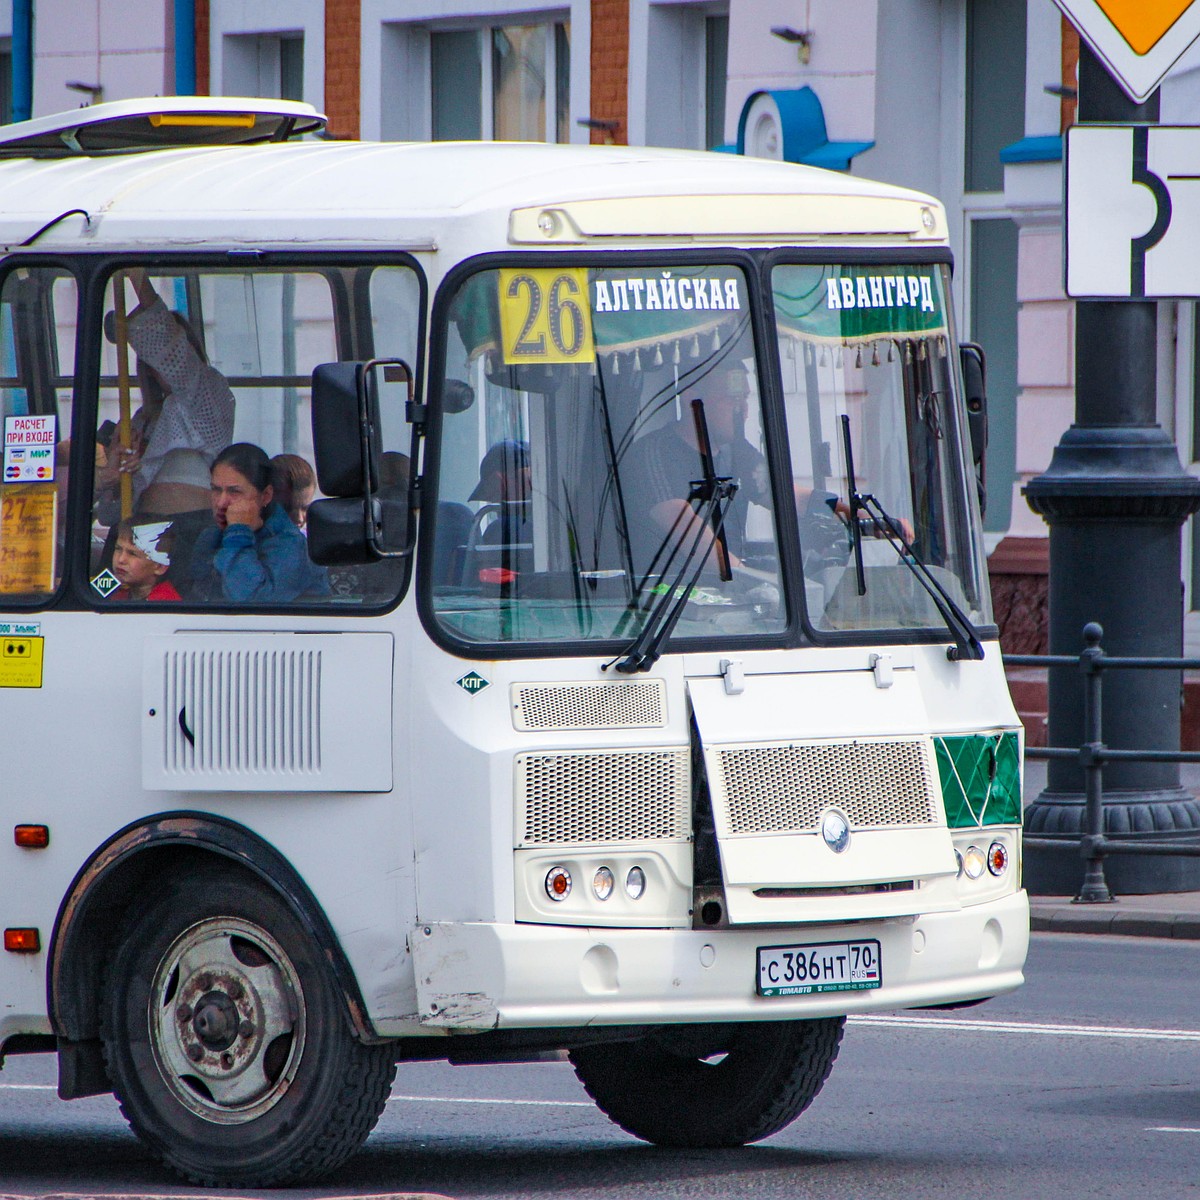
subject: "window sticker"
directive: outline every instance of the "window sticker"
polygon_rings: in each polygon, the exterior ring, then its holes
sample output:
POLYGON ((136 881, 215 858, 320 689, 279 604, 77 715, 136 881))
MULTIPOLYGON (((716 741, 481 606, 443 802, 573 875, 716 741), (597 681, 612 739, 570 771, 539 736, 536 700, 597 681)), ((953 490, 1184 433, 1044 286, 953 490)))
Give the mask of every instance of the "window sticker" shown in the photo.
POLYGON ((105 569, 90 580, 91 585, 101 596, 106 598, 121 587, 120 581, 110 569, 105 569))
POLYGON ((41 688, 44 640, 41 636, 2 635, 0 639, 0 687, 41 688))
POLYGON ((4 483, 9 484, 52 482, 54 478, 56 431, 56 418, 53 414, 33 416, 23 415, 6 416, 4 424, 4 483))
POLYGON ((0 489, 0 593, 24 593, 53 592, 55 585, 57 489, 44 487, 37 484, 9 484, 0 489))
POLYGON ((865 267, 845 265, 822 267, 789 267, 775 276, 775 314, 783 333, 806 341, 842 345, 891 338, 919 338, 946 334, 947 325, 935 268, 924 266, 865 267))
POLYGON ((602 278, 595 281, 594 309, 595 313, 639 311, 685 312, 700 311, 741 311, 742 306, 738 276, 706 277, 691 277, 665 270, 659 275, 602 278))
POLYGON ((498 296, 504 360, 506 364, 592 362, 596 358, 588 304, 588 273, 586 268, 528 269, 502 269, 498 274, 498 296))

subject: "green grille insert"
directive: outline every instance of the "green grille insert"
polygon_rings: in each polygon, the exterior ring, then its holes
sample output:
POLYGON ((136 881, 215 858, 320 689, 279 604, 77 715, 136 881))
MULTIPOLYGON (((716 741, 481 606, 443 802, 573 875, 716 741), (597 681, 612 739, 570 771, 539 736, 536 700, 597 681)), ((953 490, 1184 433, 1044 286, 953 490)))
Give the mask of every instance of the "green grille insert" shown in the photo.
POLYGON ((953 829, 1005 824, 1020 824, 1022 815, 1018 734, 1008 731, 998 733, 957 736, 939 736, 934 739, 941 786, 948 825, 953 829))

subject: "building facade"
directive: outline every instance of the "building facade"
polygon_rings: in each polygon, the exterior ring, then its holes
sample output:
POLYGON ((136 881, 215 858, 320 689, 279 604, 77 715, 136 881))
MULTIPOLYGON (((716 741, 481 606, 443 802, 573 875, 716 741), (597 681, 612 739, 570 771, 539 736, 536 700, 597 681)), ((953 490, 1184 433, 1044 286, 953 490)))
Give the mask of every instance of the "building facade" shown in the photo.
MULTIPOLYGON (((1007 649, 1029 651, 1045 648, 1046 528, 1024 503, 1020 488, 1045 468, 1074 411, 1074 308, 1062 289, 1062 133, 1072 120, 1078 39, 1051 0, 121 0, 17 0, 0 12, 0 92, 12 99, 8 113, 42 115, 93 101, 175 92, 272 95, 309 101, 330 115, 330 137, 379 139, 494 138, 734 149, 823 163, 936 194, 948 207, 956 258, 955 283, 963 336, 987 348, 991 430, 986 519, 996 602, 1007 649), (792 108, 801 92, 807 105, 800 120, 792 108)), ((1200 473, 1200 321, 1193 303, 1166 303, 1159 308, 1158 413, 1191 470, 1200 473)), ((1174 70, 1161 91, 1163 123, 1200 121, 1200 53, 1193 52, 1174 70)), ((1185 527, 1184 580, 1190 643, 1200 644, 1200 548, 1200 522, 1185 527)))

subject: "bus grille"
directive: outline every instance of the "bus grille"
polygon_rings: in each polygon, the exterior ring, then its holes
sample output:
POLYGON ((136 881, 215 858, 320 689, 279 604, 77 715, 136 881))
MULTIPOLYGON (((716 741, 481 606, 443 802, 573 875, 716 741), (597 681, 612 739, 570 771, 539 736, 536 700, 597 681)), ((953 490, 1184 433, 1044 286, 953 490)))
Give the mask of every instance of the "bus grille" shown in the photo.
POLYGON ((521 754, 516 758, 517 828, 520 846, 685 840, 690 836, 690 750, 683 748, 521 754))
POLYGON ((516 684, 512 690, 514 728, 521 731, 631 729, 636 728, 662 728, 666 722, 666 690, 664 681, 658 679, 637 682, 597 683, 516 684))
POLYGON ((714 802, 724 807, 727 833, 749 835, 815 831, 822 815, 830 806, 842 810, 854 829, 931 825, 939 820, 939 805, 926 744, 922 741, 855 741, 798 744, 756 745, 717 748, 713 787, 714 802))

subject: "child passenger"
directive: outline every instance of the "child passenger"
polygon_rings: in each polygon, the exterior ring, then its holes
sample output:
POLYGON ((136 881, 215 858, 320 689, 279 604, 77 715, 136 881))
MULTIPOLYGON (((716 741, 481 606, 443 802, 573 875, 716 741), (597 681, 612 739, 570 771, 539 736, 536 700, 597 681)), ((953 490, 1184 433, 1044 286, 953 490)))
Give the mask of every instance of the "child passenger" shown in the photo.
POLYGON ((178 601, 182 598, 171 582, 164 578, 170 566, 170 556, 174 540, 171 522, 142 520, 133 517, 120 520, 112 561, 112 572, 122 585, 108 597, 113 600, 156 601, 178 601))
POLYGON ((276 455, 271 459, 272 477, 275 501, 287 514, 294 524, 303 531, 306 527, 308 509, 315 495, 316 479, 313 467, 302 456, 286 453, 276 455))

